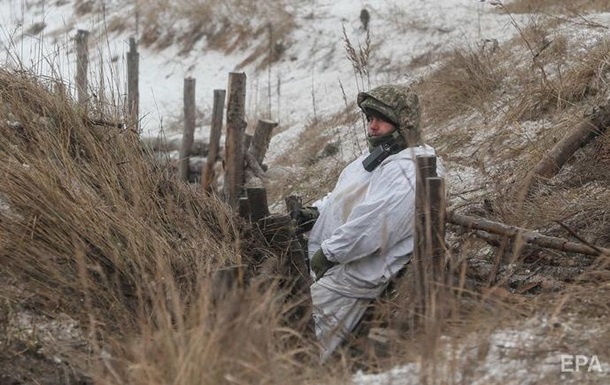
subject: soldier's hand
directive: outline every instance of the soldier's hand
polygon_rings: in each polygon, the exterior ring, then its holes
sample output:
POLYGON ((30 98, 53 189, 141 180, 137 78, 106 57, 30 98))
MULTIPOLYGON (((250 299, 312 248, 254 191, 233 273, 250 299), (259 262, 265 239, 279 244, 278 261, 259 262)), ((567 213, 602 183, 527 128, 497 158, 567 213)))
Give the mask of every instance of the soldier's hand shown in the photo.
POLYGON ((314 272, 316 281, 320 279, 327 271, 329 269, 337 264, 336 262, 332 262, 328 260, 321 249, 320 249, 315 252, 310 261, 310 269, 314 272))
POLYGON ((296 222, 296 233, 301 234, 311 230, 317 219, 319 215, 319 211, 316 207, 310 206, 312 207, 303 207, 296 210, 292 213, 292 217, 296 222))

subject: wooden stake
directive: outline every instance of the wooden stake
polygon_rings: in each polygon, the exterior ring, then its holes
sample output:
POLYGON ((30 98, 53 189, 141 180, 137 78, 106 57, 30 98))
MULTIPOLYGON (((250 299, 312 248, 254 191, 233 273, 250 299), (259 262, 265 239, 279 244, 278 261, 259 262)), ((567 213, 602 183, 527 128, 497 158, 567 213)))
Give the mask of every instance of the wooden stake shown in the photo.
POLYGON ((432 246, 430 242, 431 236, 431 214, 428 193, 428 185, 425 179, 436 176, 436 158, 433 156, 417 156, 416 161, 417 168, 415 192, 415 225, 413 257, 412 262, 414 270, 415 288, 417 301, 416 308, 418 313, 425 316, 427 299, 430 298, 432 277, 430 264, 432 252, 432 246))
POLYGON ((76 37, 77 69, 76 76, 77 98, 78 103, 82 106, 86 106, 88 98, 87 93, 88 80, 87 77, 89 58, 88 57, 88 38, 89 32, 85 30, 78 30, 76 37))
POLYGON ((129 45, 130 49, 127 55, 128 100, 128 104, 127 109, 130 123, 128 124, 133 125, 133 130, 139 133, 139 58, 139 54, 137 50, 137 44, 135 38, 131 37, 129 40, 129 45))
POLYGON ((223 122, 223 115, 226 91, 224 90, 218 89, 214 91, 213 107, 212 120, 210 132, 208 157, 204 167, 202 182, 202 186, 205 191, 210 192, 215 190, 215 182, 216 176, 214 170, 214 166, 219 156, 219 149, 220 139, 223 122))
POLYGON ((257 221, 261 219, 270 215, 268 207, 267 196, 265 188, 249 188, 246 190, 248 199, 250 203, 251 221, 257 221))
POLYGON ((252 155, 259 165, 262 165, 267 151, 272 134, 273 129, 278 126, 278 123, 268 120, 260 119, 257 124, 249 151, 252 155))
POLYGON ((243 137, 247 123, 245 119, 246 77, 245 73, 238 73, 232 72, 229 76, 229 91, 227 109, 227 129, 225 151, 225 167, 224 190, 224 200, 236 210, 238 198, 243 186, 244 164, 243 137))
POLYGON ((196 123, 195 104, 195 86, 196 80, 192 78, 186 78, 184 81, 184 130, 182 146, 179 157, 178 171, 179 179, 183 181, 189 181, 189 165, 191 149, 193 145, 194 137, 194 132, 196 123))

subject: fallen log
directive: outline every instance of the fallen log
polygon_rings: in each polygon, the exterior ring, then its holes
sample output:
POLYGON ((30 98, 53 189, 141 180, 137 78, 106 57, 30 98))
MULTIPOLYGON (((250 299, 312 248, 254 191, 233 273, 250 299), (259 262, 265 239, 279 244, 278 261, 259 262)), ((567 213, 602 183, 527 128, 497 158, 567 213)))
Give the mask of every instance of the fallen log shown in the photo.
POLYGON ((574 252, 587 255, 610 255, 610 250, 595 246, 591 246, 579 243, 571 242, 563 238, 548 236, 529 230, 515 226, 506 225, 502 223, 480 218, 468 216, 454 212, 449 212, 447 216, 448 222, 468 228, 468 229, 481 230, 494 234, 512 237, 516 237, 525 243, 568 252, 574 252))
POLYGON ((556 175, 567 161, 571 158, 576 151, 603 133, 610 124, 610 103, 595 109, 590 116, 577 125, 574 129, 561 140, 539 161, 530 174, 526 191, 530 192, 537 184, 542 179, 550 179, 556 175))

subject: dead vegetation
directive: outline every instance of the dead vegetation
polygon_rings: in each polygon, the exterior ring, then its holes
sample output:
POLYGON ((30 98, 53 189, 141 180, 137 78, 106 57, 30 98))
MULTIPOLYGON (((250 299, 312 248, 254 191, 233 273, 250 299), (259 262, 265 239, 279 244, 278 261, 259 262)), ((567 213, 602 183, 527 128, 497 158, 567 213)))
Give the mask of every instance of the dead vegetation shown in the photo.
MULTIPOLYGON (((479 366, 492 352, 514 361, 539 362, 543 365, 566 346, 587 346, 586 353, 609 357, 607 328, 609 256, 588 256, 540 249, 509 237, 481 237, 456 226, 449 228, 448 243, 453 279, 448 318, 425 333, 414 325, 413 300, 403 279, 377 303, 367 326, 386 330, 374 340, 359 337, 331 369, 318 366, 314 339, 299 325, 286 323, 297 305, 278 284, 276 270, 256 271, 254 260, 281 257, 281 252, 259 238, 255 228, 238 220, 223 202, 180 183, 148 155, 132 131, 93 125, 55 84, 45 84, 22 74, 2 72, 0 78, 1 119, 0 172, 0 383, 98 383, 102 384, 229 383, 275 384, 316 382, 344 383, 358 365, 374 371, 428 357, 430 363, 408 374, 430 384, 439 378, 460 378, 464 383, 486 378, 479 366), (532 320, 544 335, 533 338, 537 345, 499 347, 493 333, 502 327, 531 329, 532 320), (216 281, 217 271, 241 272, 248 277, 237 284, 216 281), (70 325, 72 333, 63 337, 49 325, 70 325)), ((423 100, 427 135, 450 166, 482 176, 484 183, 465 192, 450 184, 451 209, 574 240, 576 236, 601 247, 610 247, 608 172, 610 135, 604 134, 578 151, 559 173, 528 196, 518 188, 534 165, 591 109, 607 99, 608 40, 601 38, 592 44, 553 31, 539 19, 506 45, 484 45, 450 52, 437 71, 415 84, 423 100)), ((270 186, 272 202, 295 192, 310 201, 329 191, 346 159, 341 151, 353 146, 345 132, 359 130, 359 115, 352 111, 307 125, 297 148, 276 160, 276 166, 291 167, 294 173, 270 186), (343 128, 335 135, 322 135, 331 125, 343 128)), ((174 44, 180 38, 156 25, 150 45, 174 44)), ((543 379, 552 384, 561 380, 556 369, 543 379)), ((195 36, 207 33, 195 26, 189 31, 195 36)), ((218 46, 233 47, 231 42, 221 41, 218 46)))
MULTIPOLYGON (((160 50, 179 46, 179 54, 187 54, 194 50, 214 50, 226 53, 245 50, 251 52, 238 67, 254 62, 262 68, 280 59, 290 43, 289 36, 295 25, 293 15, 287 11, 286 1, 255 3, 243 0, 219 1, 209 1, 199 0, 177 3, 164 0, 138 2, 134 7, 132 2, 122 1, 120 6, 129 10, 112 16, 107 22, 108 32, 134 31, 143 46, 160 50)), ((77 3, 80 10, 84 4, 77 3)))
MULTIPOLYGON (((561 14, 568 16, 581 16, 587 12, 594 11, 602 12, 607 11, 608 3, 604 0, 514 0, 506 3, 504 6, 509 13, 523 13, 530 14, 559 12, 561 14)), ((494 1, 497 3, 503 2, 501 1, 494 1)))
POLYGON ((86 381, 113 383, 217 383, 228 381, 226 376, 252 383, 278 382, 295 368, 294 354, 306 355, 307 348, 289 342, 300 337, 297 331, 284 328, 282 317, 292 304, 284 299, 271 276, 253 285, 222 289, 215 272, 222 268, 241 267, 242 274, 251 274, 252 258, 261 258, 268 246, 250 235, 250 228, 237 220, 223 202, 184 185, 144 152, 137 136, 128 130, 89 124, 84 114, 53 84, 43 84, 23 74, 4 72, 0 73, 0 98, 2 106, 0 158, 2 179, 0 186, 0 270, 3 314, 0 361, 3 383, 57 383, 68 369, 67 383, 86 381), (78 332, 69 344, 57 346, 58 339, 42 339, 39 331, 52 320, 64 317, 71 322, 63 323, 78 332), (37 361, 44 363, 40 371, 30 371, 37 361), (24 366, 15 365, 17 356, 24 366), (31 321, 22 321, 28 313, 31 321), (200 366, 205 359, 210 365, 200 366))

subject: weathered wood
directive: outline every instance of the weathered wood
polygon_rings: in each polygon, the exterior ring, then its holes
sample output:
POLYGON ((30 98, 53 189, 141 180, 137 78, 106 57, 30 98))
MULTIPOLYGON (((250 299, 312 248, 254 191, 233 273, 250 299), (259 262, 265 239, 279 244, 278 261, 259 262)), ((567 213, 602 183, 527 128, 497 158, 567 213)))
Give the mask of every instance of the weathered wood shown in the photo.
POLYGON ((245 136, 252 140, 246 141, 245 147, 246 172, 246 178, 245 182, 246 186, 263 186, 265 183, 265 172, 262 166, 262 162, 268 147, 271 136, 272 129, 278 124, 267 120, 259 120, 256 130, 253 137, 245 136))
POLYGON ((248 199, 250 204, 251 221, 257 221, 261 219, 270 215, 267 198, 266 190, 263 188, 248 188, 246 191, 248 199))
POLYGON ((529 190, 534 187, 539 179, 549 179, 553 177, 560 171, 563 166, 573 155, 576 151, 603 133, 607 129, 610 124, 610 103, 596 108, 593 113, 579 124, 568 134, 553 147, 538 163, 534 168, 529 179, 529 190))
POLYGON ((418 156, 416 159, 416 173, 415 200, 415 224, 414 243, 413 258, 412 262, 414 267, 415 289, 417 292, 416 297, 421 301, 418 305, 423 312, 425 306, 425 300, 428 298, 430 290, 430 259, 426 257, 431 254, 431 247, 427 233, 430 229, 430 217, 429 204, 427 198, 426 178, 436 176, 436 158, 432 156, 418 156))
POLYGON ((247 152, 246 151, 245 158, 247 166, 253 173, 256 177, 261 179, 261 183, 265 178, 265 172, 262 168, 260 164, 259 164, 251 153, 247 152))
POLYGON ((87 94, 88 80, 88 66, 89 62, 88 51, 88 38, 89 32, 85 30, 78 30, 75 38, 76 44, 77 63, 76 66, 76 75, 77 101, 82 106, 86 106, 88 98, 87 94))
POLYGON ((229 76, 229 90, 227 108, 227 128, 225 153, 224 200, 235 209, 238 197, 242 189, 244 172, 244 162, 243 137, 247 123, 245 119, 246 77, 245 73, 240 73, 232 72, 229 76))
POLYGON ((223 115, 226 91, 221 89, 216 89, 214 92, 213 106, 212 119, 210 131, 209 146, 207 161, 204 167, 202 182, 202 188, 208 192, 215 190, 214 182, 216 178, 214 170, 214 166, 219 157, 219 148, 222 125, 223 125, 223 115))
POLYGON ((430 276, 427 277, 431 282, 429 297, 426 299, 425 318, 430 327, 442 320, 448 315, 449 309, 447 305, 449 290, 449 274, 446 274, 445 253, 446 255, 445 234, 446 211, 444 178, 440 177, 428 177, 426 180, 426 189, 427 199, 426 216, 428 216, 426 232, 427 241, 429 244, 429 250, 427 254, 429 257, 431 266, 430 271, 430 276))
POLYGON ((518 237, 519 240, 527 244, 533 244, 541 247, 554 249, 569 252, 574 252, 589 255, 599 255, 601 254, 610 255, 610 250, 599 247, 594 248, 588 245, 572 242, 562 238, 548 236, 529 230, 515 226, 506 225, 502 223, 480 218, 463 215, 455 212, 450 212, 447 216, 448 222, 462 226, 469 229, 482 230, 491 233, 511 237, 518 237))
POLYGON ((278 126, 278 123, 268 120, 260 119, 257 124, 249 151, 252 155, 259 165, 262 165, 271 139, 273 129, 278 126))
POLYGON ((445 190, 444 179, 440 177, 426 177, 427 189, 427 194, 430 213, 430 226, 427 232, 431 245, 431 251, 433 271, 433 276, 436 282, 444 282, 444 278, 445 252, 446 248, 445 241, 445 224, 446 220, 445 209, 445 190))
POLYGON ((243 149, 244 153, 247 153, 250 147, 253 135, 245 133, 244 135, 243 142, 243 149))
POLYGON ((178 175, 180 180, 184 181, 188 181, 189 177, 189 165, 191 149, 193 145, 194 137, 194 132, 196 123, 195 102, 195 89, 196 79, 188 77, 184 79, 184 89, 183 93, 184 101, 184 130, 183 139, 178 162, 178 175))
POLYGON ((129 118, 129 123, 133 128, 134 131, 139 133, 139 54, 137 50, 137 44, 135 38, 131 37, 129 40, 129 45, 130 49, 127 55, 127 85, 128 97, 127 99, 128 103, 127 110, 129 118))
POLYGON ((248 198, 246 197, 240 197, 238 200, 238 215, 242 218, 250 220, 251 210, 250 202, 248 198))

